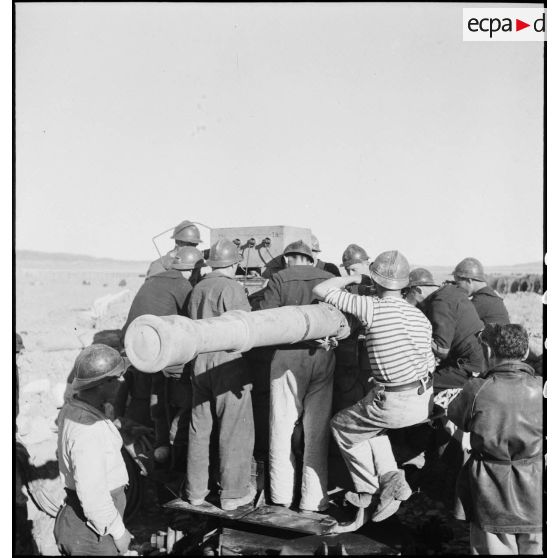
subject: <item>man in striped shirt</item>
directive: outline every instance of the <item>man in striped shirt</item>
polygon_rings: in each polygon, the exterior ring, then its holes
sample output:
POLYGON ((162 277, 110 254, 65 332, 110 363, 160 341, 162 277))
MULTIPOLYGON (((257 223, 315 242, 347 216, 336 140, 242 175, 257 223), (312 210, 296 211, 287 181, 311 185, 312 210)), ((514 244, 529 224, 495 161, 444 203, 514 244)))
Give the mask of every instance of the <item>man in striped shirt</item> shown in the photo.
POLYGON ((353 480, 356 492, 347 494, 347 500, 357 507, 367 511, 361 514, 362 521, 373 512, 371 504, 376 504, 371 521, 381 521, 396 512, 401 502, 411 496, 411 490, 405 479, 403 471, 398 470, 386 431, 414 425, 427 419, 433 407, 431 375, 436 364, 431 348, 432 326, 422 312, 409 304, 402 298, 401 289, 407 286, 409 278, 409 265, 405 257, 396 250, 380 253, 370 268, 377 296, 360 296, 349 293, 343 288, 360 282, 361 276, 357 275, 329 279, 314 288, 315 295, 339 309, 356 317, 365 328, 367 350, 370 362, 372 387, 364 398, 350 407, 337 413, 331 421, 332 431, 353 480))

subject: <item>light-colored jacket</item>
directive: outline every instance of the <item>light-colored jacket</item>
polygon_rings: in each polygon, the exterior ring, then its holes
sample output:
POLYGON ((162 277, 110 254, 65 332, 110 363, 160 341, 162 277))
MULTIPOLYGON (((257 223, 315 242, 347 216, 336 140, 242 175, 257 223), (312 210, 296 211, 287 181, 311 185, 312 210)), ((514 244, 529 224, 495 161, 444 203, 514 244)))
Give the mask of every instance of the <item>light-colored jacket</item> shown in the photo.
POLYGON ((64 480, 65 487, 76 492, 89 525, 101 535, 111 534, 115 539, 122 537, 125 530, 123 520, 115 506, 110 491, 128 484, 128 475, 121 451, 123 442, 120 434, 112 422, 100 411, 80 400, 72 399, 63 406, 58 419, 59 432, 58 437, 58 459, 60 472, 64 480))

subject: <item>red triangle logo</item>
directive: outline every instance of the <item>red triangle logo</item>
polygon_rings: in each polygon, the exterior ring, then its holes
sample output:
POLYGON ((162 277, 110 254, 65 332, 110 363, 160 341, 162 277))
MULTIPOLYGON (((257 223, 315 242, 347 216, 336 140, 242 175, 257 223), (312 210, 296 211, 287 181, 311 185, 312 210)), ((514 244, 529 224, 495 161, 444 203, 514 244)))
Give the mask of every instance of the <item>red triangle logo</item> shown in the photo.
POLYGON ((528 27, 530 27, 530 24, 526 23, 525 22, 521 20, 516 18, 516 31, 519 31, 528 27))

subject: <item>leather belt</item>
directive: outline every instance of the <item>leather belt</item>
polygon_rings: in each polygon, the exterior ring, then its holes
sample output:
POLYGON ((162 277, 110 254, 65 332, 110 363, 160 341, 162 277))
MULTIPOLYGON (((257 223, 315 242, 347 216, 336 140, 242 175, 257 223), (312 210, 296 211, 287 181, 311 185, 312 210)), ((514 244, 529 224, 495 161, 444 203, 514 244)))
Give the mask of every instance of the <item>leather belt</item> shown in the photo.
POLYGON ((420 394, 424 393, 425 390, 429 388, 433 385, 433 381, 431 377, 427 379, 422 380, 418 380, 405 384, 396 386, 392 386, 388 384, 378 384, 383 387, 385 391, 394 392, 399 392, 414 389, 425 388, 418 393, 420 394))
POLYGON ((504 460, 506 459, 497 459, 490 456, 474 450, 471 450, 470 452, 474 459, 488 463, 516 465, 522 465, 534 463, 542 459, 542 450, 535 455, 529 457, 523 458, 504 460))

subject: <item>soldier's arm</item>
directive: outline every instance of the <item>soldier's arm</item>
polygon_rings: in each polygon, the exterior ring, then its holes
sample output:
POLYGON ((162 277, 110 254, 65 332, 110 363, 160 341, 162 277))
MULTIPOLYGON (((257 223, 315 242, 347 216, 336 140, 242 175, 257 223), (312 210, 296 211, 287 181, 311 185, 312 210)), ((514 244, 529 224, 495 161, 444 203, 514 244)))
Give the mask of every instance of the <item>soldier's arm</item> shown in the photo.
POLYGON ((341 289, 332 289, 326 294, 324 301, 345 313, 349 314, 359 320, 362 325, 367 326, 371 326, 374 316, 375 309, 374 304, 374 298, 367 296, 362 296, 353 294, 341 289))
POLYGON ((337 277, 333 277, 320 283, 313 288, 313 294, 320 300, 324 300, 330 291, 338 289, 343 289, 352 284, 360 284, 362 279, 362 275, 351 275, 353 276, 337 277))
POLYGON ((85 517, 94 530, 101 535, 111 534, 115 540, 120 538, 125 532, 123 520, 115 506, 111 496, 107 481, 106 464, 104 458, 107 443, 103 438, 104 433, 98 425, 87 425, 80 428, 75 441, 70 450, 71 463, 76 487, 76 492, 82 506, 85 517))
POLYGON ((456 426, 465 432, 469 432, 471 427, 471 423, 473 416, 475 401, 478 393, 484 384, 484 381, 479 379, 470 379, 465 385, 462 391, 450 403, 447 410, 447 416, 456 426))
POLYGON ((432 325, 432 349, 436 357, 444 360, 448 355, 454 338, 456 325, 454 313, 445 301, 433 300, 428 312, 428 317, 432 325))
POLYGON ((243 310, 249 312, 251 311, 251 307, 244 289, 240 284, 234 281, 223 292, 222 302, 224 311, 237 310, 243 310))
POLYGON ((259 309, 266 309, 277 308, 282 306, 280 284, 277 274, 275 274, 269 279, 268 283, 263 292, 263 296, 259 303, 259 309))

